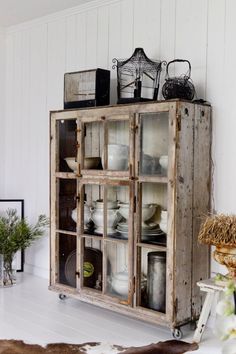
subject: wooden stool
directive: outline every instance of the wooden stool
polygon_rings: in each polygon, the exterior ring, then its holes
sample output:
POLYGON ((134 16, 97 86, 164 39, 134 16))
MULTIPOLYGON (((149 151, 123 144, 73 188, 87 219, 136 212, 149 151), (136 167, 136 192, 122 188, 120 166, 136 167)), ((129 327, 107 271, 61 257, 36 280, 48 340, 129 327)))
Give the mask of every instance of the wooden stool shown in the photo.
POLYGON ((218 297, 220 292, 224 290, 224 285, 216 285, 214 279, 209 279, 207 280, 199 281, 197 284, 200 288, 201 291, 205 291, 207 293, 206 296, 198 322, 197 327, 194 334, 193 341, 194 342, 199 343, 200 341, 206 326, 212 307, 212 305, 218 297))

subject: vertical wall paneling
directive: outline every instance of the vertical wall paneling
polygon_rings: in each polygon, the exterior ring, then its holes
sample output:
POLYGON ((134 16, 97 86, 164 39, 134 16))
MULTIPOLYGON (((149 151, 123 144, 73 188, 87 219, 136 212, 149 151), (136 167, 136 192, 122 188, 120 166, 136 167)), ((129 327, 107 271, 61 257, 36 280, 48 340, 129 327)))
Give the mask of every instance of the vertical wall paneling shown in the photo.
POLYGON ((78 70, 77 69, 78 64, 77 61, 77 17, 78 16, 74 15, 66 18, 66 64, 65 66, 66 72, 70 72, 78 70))
POLYGON ((198 98, 205 98, 206 63, 207 39, 207 16, 208 2, 205 0, 197 0, 199 1, 191 0, 188 1, 184 0, 176 0, 176 33, 175 56, 177 58, 181 58, 190 60, 192 67, 192 78, 194 82, 198 98))
MULTIPOLYGON (((227 105, 221 103, 227 99, 227 93, 222 98, 222 87, 226 86, 225 69, 225 16, 226 0, 209 0, 208 21, 208 39, 207 62, 207 74, 206 97, 209 100, 213 102, 213 119, 212 123, 213 133, 213 144, 212 148, 214 168, 213 167, 214 179, 213 178, 214 197, 212 203, 212 208, 218 211, 221 206, 221 200, 223 203, 225 192, 225 185, 224 180, 225 172, 224 159, 225 155, 223 151, 225 144, 219 144, 219 141, 226 138, 225 136, 228 130, 228 125, 225 124, 225 118, 228 118, 225 112, 227 105)), ((228 150, 227 144, 225 150, 228 150)))
POLYGON ((97 29, 97 66, 100 68, 107 69, 109 66, 108 60, 109 44, 109 7, 106 6, 98 8, 97 29))
POLYGON ((117 99, 116 70, 113 70, 112 67, 113 63, 112 62, 113 58, 120 58, 121 42, 121 5, 119 1, 118 3, 112 4, 109 7, 109 62, 108 64, 111 71, 111 80, 110 103, 113 103, 112 104, 116 103, 117 99))
POLYGON ((6 53, 6 36, 5 31, 0 28, 0 82, 0 122, 1 126, 0 135, 0 162, 2 174, 1 173, 0 186, 0 195, 4 197, 4 189, 5 169, 4 165, 5 155, 5 136, 4 132, 5 122, 4 118, 5 114, 5 98, 6 100, 5 91, 6 87, 5 86, 6 61, 5 58, 6 60, 4 53, 6 53))
POLYGON ((86 26, 87 30, 86 43, 86 67, 87 69, 91 69, 96 68, 97 64, 97 41, 98 37, 97 32, 97 9, 93 9, 89 11, 88 11, 86 16, 87 20, 86 26))
MULTIPOLYGON (((159 58, 163 61, 169 62, 175 58, 175 46, 176 24, 176 0, 161 0, 161 7, 160 11, 161 15, 161 30, 160 49, 159 58)), ((161 74, 160 83, 159 97, 162 98, 161 89, 165 80, 166 69, 165 65, 162 65, 162 70, 161 74)), ((170 74, 173 73, 170 66, 170 74)))
POLYGON ((236 168, 234 163, 232 163, 232 155, 235 151, 235 129, 229 128, 235 126, 235 114, 233 106, 233 103, 235 99, 236 85, 235 60, 236 60, 235 31, 235 23, 236 3, 230 0, 226 0, 225 5, 225 38, 224 42, 225 46, 225 54, 223 66, 218 65, 218 73, 215 80, 215 85, 218 86, 218 83, 221 87, 221 95, 220 104, 224 100, 223 108, 222 112, 218 118, 216 129, 216 140, 218 143, 216 149, 216 163, 219 159, 218 172, 218 180, 216 186, 218 195, 217 200, 217 209, 221 211, 235 213, 235 199, 236 187, 234 182, 236 177, 236 168), (230 194, 228 191, 230 185, 230 194))
POLYGON ((121 24, 120 31, 121 39, 120 58, 125 58, 123 59, 130 57, 134 49, 133 47, 134 35, 133 29, 134 25, 134 0, 122 0, 121 3, 121 24))
POLYGON ((134 47, 143 47, 148 57, 155 59, 160 59, 161 35, 161 0, 151 0, 147 1, 143 0, 134 0, 134 47))
MULTIPOLYGON (((85 13, 81 13, 77 15, 77 42, 72 44, 77 48, 76 61, 77 59, 77 70, 85 70, 86 68, 86 39, 87 41, 86 34, 86 15, 85 13)), ((69 40, 69 39, 70 38, 66 39, 69 40)))
POLYGON ((49 110, 63 108, 63 92, 64 82, 63 80, 66 67, 65 59, 66 57, 66 32, 65 19, 60 19, 62 20, 55 21, 48 24, 48 66, 47 70, 48 74, 47 87, 47 96, 48 108, 49 110))

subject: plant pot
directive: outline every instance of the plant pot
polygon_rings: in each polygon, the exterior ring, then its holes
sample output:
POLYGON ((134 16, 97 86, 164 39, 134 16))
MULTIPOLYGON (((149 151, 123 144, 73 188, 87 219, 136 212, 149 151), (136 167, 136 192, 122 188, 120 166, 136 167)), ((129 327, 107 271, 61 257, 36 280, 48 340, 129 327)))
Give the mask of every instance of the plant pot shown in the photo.
POLYGON ((4 256, 2 255, 0 255, 0 287, 6 287, 14 285, 16 282, 16 270, 12 268, 12 262, 10 262, 4 261, 4 256))
POLYGON ((217 244, 216 249, 213 254, 214 259, 219 263, 226 266, 229 272, 228 276, 231 278, 236 278, 236 247, 228 246, 222 246, 218 245, 217 244))

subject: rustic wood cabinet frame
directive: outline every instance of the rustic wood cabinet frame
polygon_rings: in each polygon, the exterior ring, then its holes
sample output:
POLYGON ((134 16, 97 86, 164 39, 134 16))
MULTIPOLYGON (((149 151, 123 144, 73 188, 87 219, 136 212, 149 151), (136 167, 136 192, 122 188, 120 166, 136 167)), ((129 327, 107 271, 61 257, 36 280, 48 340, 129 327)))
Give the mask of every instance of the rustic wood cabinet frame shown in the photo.
POLYGON ((146 103, 104 107, 98 108, 51 112, 51 201, 51 239, 50 243, 51 255, 50 289, 102 307, 111 309, 150 322, 167 326, 174 329, 188 322, 196 320, 199 316, 203 300, 198 288, 196 282, 209 276, 209 249, 205 246, 198 245, 197 238, 201 217, 210 210, 211 172, 211 106, 175 100, 155 103, 146 103), (107 166, 108 124, 114 122, 124 121, 129 123, 129 162, 127 171, 93 170, 85 170, 83 164, 83 156, 85 156, 85 124, 95 122, 103 125, 104 159, 104 165, 107 166), (168 113, 168 172, 166 176, 155 174, 146 175, 140 173, 141 139, 141 115, 150 114, 168 113), (143 248, 166 252, 166 313, 159 312, 140 306, 140 274, 141 252, 143 248), (141 241, 141 222, 142 186, 146 183, 166 186, 167 192, 168 227, 166 245, 146 244, 141 241), (106 229, 107 189, 110 185, 117 186, 128 186, 130 203, 129 218, 129 234, 128 241, 108 238, 106 229), (107 246, 108 242, 121 243, 128 243, 128 257, 129 289, 127 301, 107 294, 106 290, 107 278, 106 264, 107 246), (83 210, 84 206, 83 189, 86 184, 96 184, 103 187, 104 211, 104 236, 83 234, 83 210), (103 256, 103 284, 102 291, 82 287, 83 274, 83 249, 87 238, 101 240, 103 256), (75 119, 77 126, 77 153, 78 169, 77 173, 59 171, 59 146, 57 121, 75 119), (76 232, 58 229, 58 183, 60 179, 77 180, 77 225, 76 232), (75 288, 60 283, 58 273, 58 233, 76 237, 77 243, 77 280, 75 288))

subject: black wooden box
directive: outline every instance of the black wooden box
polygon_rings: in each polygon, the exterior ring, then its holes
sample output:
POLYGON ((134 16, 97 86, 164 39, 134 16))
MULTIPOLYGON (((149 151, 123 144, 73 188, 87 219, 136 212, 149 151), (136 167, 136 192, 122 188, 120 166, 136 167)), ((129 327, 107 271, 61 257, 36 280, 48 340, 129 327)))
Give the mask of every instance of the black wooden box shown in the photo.
POLYGON ((110 71, 108 70, 97 68, 97 69, 82 71, 75 72, 65 73, 64 78, 64 109, 98 106, 109 105, 110 97, 110 71))

